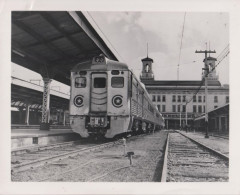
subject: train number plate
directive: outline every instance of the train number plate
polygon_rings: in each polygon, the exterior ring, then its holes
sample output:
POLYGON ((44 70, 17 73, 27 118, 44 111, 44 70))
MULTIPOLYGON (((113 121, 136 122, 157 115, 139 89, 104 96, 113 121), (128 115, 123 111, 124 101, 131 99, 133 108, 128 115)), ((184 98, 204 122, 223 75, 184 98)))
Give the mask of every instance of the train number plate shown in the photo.
POLYGON ((107 124, 107 118, 105 117, 91 117, 91 126, 98 127, 105 127, 107 124))

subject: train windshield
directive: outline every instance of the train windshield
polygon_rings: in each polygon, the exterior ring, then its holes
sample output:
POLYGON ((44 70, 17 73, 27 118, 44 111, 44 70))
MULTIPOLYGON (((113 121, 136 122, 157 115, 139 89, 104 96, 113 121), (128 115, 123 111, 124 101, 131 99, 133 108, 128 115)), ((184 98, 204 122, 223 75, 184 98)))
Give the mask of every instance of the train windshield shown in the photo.
POLYGON ((75 87, 78 88, 85 88, 86 86, 86 77, 78 77, 76 78, 75 79, 75 87))
POLYGON ((95 78, 94 79, 94 88, 105 88, 106 86, 106 78, 101 77, 97 77, 95 78))
POLYGON ((111 86, 114 88, 123 88, 124 86, 124 78, 122 77, 112 77, 111 82, 111 86))

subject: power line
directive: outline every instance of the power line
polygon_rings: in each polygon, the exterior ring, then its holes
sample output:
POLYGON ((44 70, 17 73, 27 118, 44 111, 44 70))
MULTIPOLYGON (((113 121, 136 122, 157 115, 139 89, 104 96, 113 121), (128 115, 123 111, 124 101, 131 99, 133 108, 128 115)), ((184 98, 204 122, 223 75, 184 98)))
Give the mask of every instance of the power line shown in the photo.
POLYGON ((229 50, 229 44, 228 44, 217 57, 217 59, 221 56, 223 52, 227 49, 229 50))
POLYGON ((219 60, 219 61, 212 69, 208 74, 211 73, 215 68, 216 70, 216 68, 223 60, 224 59, 227 57, 230 52, 229 49, 224 55, 222 58, 222 59, 219 60))
MULTIPOLYGON (((214 66, 212 70, 207 73, 207 76, 214 71, 219 64, 227 57, 230 52, 228 49, 224 55, 220 61, 219 59, 219 62, 214 66)), ((193 99, 193 97, 197 95, 203 85, 205 81, 204 77, 201 81, 200 85, 194 94, 189 101, 186 101, 186 104, 190 103, 193 99)), ((218 57, 222 54, 225 49, 226 51, 226 49, 229 45, 229 43, 219 55, 218 57)))
POLYGON ((182 32, 181 39, 180 48, 178 61, 177 76, 177 80, 179 80, 179 68, 181 53, 182 47, 182 43, 184 31, 185 22, 186 12, 184 14, 184 18, 182 32))
POLYGON ((111 42, 104 33, 99 26, 90 13, 87 11, 87 12, 94 22, 98 28, 107 40, 113 48, 118 54, 122 59, 122 60, 126 62, 124 59, 115 48, 111 42))

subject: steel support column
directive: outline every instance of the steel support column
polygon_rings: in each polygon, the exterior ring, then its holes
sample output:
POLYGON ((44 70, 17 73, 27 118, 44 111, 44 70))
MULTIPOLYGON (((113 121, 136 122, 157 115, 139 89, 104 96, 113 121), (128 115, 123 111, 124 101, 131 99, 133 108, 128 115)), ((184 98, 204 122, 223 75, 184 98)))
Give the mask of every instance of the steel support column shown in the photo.
POLYGON ((43 78, 44 84, 43 92, 43 96, 42 113, 42 121, 40 126, 40 130, 49 130, 50 128, 50 122, 49 124, 50 116, 50 107, 49 109, 50 103, 50 86, 52 79, 48 78, 43 78))
POLYGON ((222 116, 219 116, 219 132, 222 132, 222 116))
POLYGON ((221 120, 221 116, 219 116, 219 127, 218 131, 219 133, 222 129, 221 120))
POLYGON ((25 119, 25 124, 28 125, 29 125, 29 120, 30 108, 30 104, 27 100, 26 102, 26 106, 25 119))
POLYGON ((216 127, 218 127, 217 122, 217 117, 215 117, 214 120, 215 121, 214 124, 214 129, 215 131, 219 128, 216 127))
POLYGON ((66 123, 66 119, 65 110, 63 110, 63 124, 65 127, 66 123))

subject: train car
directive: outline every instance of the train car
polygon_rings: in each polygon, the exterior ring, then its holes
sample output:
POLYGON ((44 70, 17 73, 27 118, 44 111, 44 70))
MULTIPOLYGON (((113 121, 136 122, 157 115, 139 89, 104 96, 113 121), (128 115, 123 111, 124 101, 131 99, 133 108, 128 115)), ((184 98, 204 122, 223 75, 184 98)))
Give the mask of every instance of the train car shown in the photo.
POLYGON ((160 129, 164 127, 164 120, 161 114, 152 103, 146 90, 133 73, 129 70, 127 65, 123 63, 107 59, 104 55, 94 57, 92 61, 91 61, 76 65, 71 71, 71 86, 70 109, 70 124, 74 132, 79 133, 82 137, 97 136, 103 136, 107 138, 112 138, 117 135, 124 134, 133 133, 148 132, 160 129))

